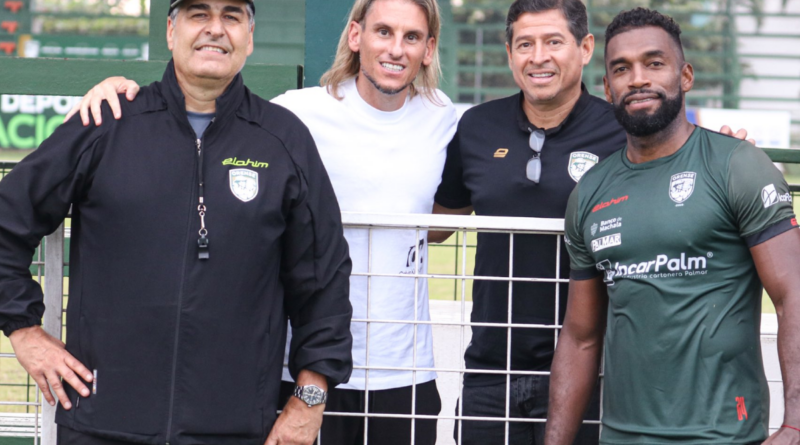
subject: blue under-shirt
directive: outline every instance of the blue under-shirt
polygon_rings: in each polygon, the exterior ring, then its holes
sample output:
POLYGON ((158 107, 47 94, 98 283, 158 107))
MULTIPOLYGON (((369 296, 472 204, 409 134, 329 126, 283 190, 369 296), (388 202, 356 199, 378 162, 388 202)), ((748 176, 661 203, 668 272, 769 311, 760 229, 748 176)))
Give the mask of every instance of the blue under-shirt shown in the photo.
POLYGON ((202 138, 204 132, 210 124, 214 117, 215 117, 215 113, 199 113, 187 111, 188 119, 195 132, 198 139, 202 138))

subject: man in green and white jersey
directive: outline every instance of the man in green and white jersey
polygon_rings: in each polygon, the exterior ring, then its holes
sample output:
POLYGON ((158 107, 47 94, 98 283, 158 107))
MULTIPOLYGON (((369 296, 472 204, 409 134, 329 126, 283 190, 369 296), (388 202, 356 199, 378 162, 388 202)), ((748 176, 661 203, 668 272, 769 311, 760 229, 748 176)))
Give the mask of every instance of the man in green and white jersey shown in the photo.
POLYGON ((677 23, 656 11, 639 8, 619 14, 606 31, 606 95, 627 135, 628 145, 587 172, 570 197, 566 218, 566 238, 572 266, 566 319, 553 362, 546 444, 571 444, 596 379, 605 336, 602 444, 759 444, 768 437, 769 395, 762 365, 759 339, 762 283, 775 303, 779 322, 778 346, 784 383, 785 409, 784 425, 765 444, 800 444, 800 237, 786 181, 762 151, 749 143, 693 126, 686 120, 684 96, 693 86, 694 72, 684 58, 677 23))

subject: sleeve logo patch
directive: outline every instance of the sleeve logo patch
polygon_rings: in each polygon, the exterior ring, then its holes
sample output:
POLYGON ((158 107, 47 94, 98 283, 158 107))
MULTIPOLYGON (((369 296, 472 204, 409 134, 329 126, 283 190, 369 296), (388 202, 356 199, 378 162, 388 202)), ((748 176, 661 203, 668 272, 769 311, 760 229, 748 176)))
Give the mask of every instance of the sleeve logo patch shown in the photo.
POLYGON ((229 176, 230 188, 234 196, 244 202, 248 202, 254 199, 257 195, 259 190, 258 173, 248 169, 233 169, 229 171, 229 176))
POLYGON ((790 192, 780 195, 775 188, 774 184, 769 184, 762 189, 761 196, 763 204, 765 209, 770 207, 780 202, 792 202, 792 198, 790 192))
POLYGON ((593 240, 591 244, 593 252, 597 252, 604 249, 621 245, 621 233, 609 235, 593 240))
POLYGON ((568 166, 568 172, 571 178, 576 182, 578 182, 586 172, 599 162, 599 157, 589 152, 580 151, 571 153, 568 166))
POLYGON ((669 189, 669 195, 672 201, 678 204, 684 203, 692 194, 695 186, 696 172, 683 172, 671 176, 671 179, 669 189))

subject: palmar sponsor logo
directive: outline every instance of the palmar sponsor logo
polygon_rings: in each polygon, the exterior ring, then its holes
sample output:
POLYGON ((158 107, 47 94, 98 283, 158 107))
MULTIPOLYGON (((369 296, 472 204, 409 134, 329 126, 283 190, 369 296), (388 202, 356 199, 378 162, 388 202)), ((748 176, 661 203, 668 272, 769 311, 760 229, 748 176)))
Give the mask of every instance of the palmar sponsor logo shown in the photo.
POLYGON ((591 244, 593 253, 607 248, 621 245, 621 233, 609 235, 593 240, 592 240, 591 244))
POLYGON ((681 253, 679 257, 671 258, 667 255, 663 254, 656 255, 654 260, 624 264, 617 262, 612 265, 611 260, 604 260, 596 264, 596 268, 604 273, 604 281, 608 286, 613 286, 616 278, 650 279, 684 277, 699 275, 706 275, 708 271, 708 260, 714 257, 713 252, 709 252, 704 256, 689 257, 686 253, 681 253))

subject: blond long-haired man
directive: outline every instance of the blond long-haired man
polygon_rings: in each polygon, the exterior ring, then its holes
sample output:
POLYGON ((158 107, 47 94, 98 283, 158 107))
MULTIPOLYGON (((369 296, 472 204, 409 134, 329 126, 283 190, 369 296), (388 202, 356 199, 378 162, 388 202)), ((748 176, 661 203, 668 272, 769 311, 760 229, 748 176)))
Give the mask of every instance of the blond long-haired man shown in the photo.
MULTIPOLYGON (((347 27, 343 30, 333 66, 322 78, 321 87, 291 91, 272 100, 294 112, 311 130, 343 212, 430 213, 444 164, 447 145, 455 133, 457 115, 449 99, 436 88, 440 74, 438 51, 440 16, 436 0, 356 0, 347 27)), ((353 264, 350 295, 355 320, 390 320, 402 323, 352 322, 354 342, 352 351, 355 369, 350 381, 330 391, 325 412, 437 415, 442 407, 432 371, 390 371, 384 368, 434 368, 431 326, 412 322, 429 320, 427 281, 413 276, 427 273, 427 234, 423 231, 374 231, 371 237, 366 229, 345 229, 353 264)), ((411 442, 412 420, 328 415, 322 424, 321 441, 325 444, 347 445, 364 443, 365 437, 371 443, 406 445, 411 442)), ((93 89, 84 99, 80 110, 86 124, 90 109, 99 123, 100 102, 107 99, 116 116, 120 116, 117 94, 125 92, 131 101, 139 87, 123 78, 110 78, 93 89)), ((416 444, 434 444, 436 440, 436 420, 416 419, 413 428, 416 444)), ((283 397, 291 398, 295 387, 285 371, 283 397)))

